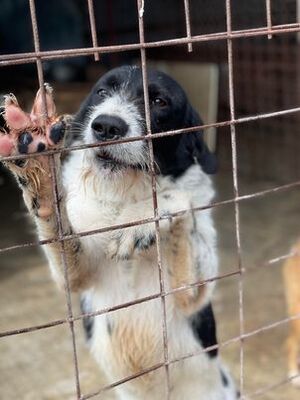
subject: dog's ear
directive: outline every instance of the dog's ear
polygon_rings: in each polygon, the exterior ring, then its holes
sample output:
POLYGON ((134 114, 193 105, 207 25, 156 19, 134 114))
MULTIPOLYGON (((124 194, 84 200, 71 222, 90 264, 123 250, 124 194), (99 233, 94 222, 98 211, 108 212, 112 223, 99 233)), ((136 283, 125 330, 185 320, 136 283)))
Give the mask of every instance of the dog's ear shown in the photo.
MULTIPOLYGON (((217 161, 216 157, 208 148, 204 141, 203 132, 204 131, 200 130, 193 133, 188 133, 184 135, 187 141, 186 145, 193 158, 197 160, 201 166, 204 172, 208 174, 212 174, 216 173, 217 169, 217 161)), ((200 117, 196 111, 191 107, 193 106, 188 105, 187 113, 186 118, 186 127, 190 127, 204 125, 200 117)))

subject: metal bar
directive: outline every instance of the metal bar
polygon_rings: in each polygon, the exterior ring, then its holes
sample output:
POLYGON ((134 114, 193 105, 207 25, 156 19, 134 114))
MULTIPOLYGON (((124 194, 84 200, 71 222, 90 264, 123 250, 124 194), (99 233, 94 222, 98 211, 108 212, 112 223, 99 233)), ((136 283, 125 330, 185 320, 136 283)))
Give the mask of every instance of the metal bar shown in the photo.
MULTIPOLYGON (((33 331, 52 327, 66 323, 70 321, 76 321, 81 319, 85 317, 93 317, 129 307, 133 305, 140 304, 161 297, 161 292, 155 294, 137 299, 133 301, 128 302, 116 305, 116 306, 106 308, 93 312, 81 314, 77 316, 71 318, 55 320, 50 322, 29 327, 21 328, 5 331, 0 332, 0 338, 7 336, 17 335, 23 333, 28 333, 33 331)), ((178 292, 190 289, 194 287, 199 287, 211 282, 235 276, 240 274, 240 270, 235 270, 225 274, 219 275, 203 281, 193 283, 176 288, 170 290, 165 292, 164 296, 168 296, 178 292)), ((278 262, 285 260, 299 254, 298 252, 293 251, 289 253, 276 258, 271 259, 266 261, 260 265, 254 265, 247 268, 247 273, 255 271, 262 267, 266 267, 278 262)))
POLYGON ((294 380, 300 377, 300 374, 298 374, 291 377, 289 377, 274 384, 266 386, 254 392, 248 394, 242 397, 240 400, 247 400, 253 398, 259 397, 263 395, 268 392, 272 391, 282 386, 292 382, 294 380))
MULTIPOLYGON (((204 349, 175 358, 169 360, 169 365, 188 359, 213 350, 222 348, 241 341, 252 337, 260 333, 262 333, 275 328, 292 320, 300 318, 300 314, 297 314, 297 316, 290 318, 284 319, 272 324, 267 325, 263 327, 244 334, 242 337, 240 336, 235 337, 216 345, 210 346, 204 349)), ((162 364, 157 364, 147 369, 143 370, 138 373, 124 379, 120 381, 115 382, 102 388, 98 391, 91 393, 83 397, 84 400, 94 397, 99 394, 105 391, 136 378, 144 375, 152 371, 163 367, 165 363, 160 363, 162 364)), ((249 395, 252 397, 257 396, 271 390, 275 387, 286 383, 290 380, 295 379, 298 375, 289 378, 274 385, 268 387, 263 390, 258 391, 262 393, 255 393, 249 395)), ((248 395, 243 395, 240 399, 249 399, 248 395)))
POLYGON ((16 335, 24 333, 29 333, 37 330, 49 328, 67 323, 70 321, 77 321, 82 319, 85 317, 95 317, 125 308, 126 308, 152 300, 172 295, 175 293, 190 289, 195 287, 199 287, 211 282, 230 277, 239 274, 239 271, 233 271, 228 273, 207 279, 207 280, 197 282, 186 285, 166 291, 163 295, 160 292, 144 297, 110 307, 107 307, 103 309, 88 313, 84 313, 77 316, 68 318, 55 320, 48 323, 40 324, 33 326, 16 329, 5 331, 0 332, 0 338, 16 335))
MULTIPOLYGON (((186 28, 186 32, 187 38, 191 39, 192 35, 191 36, 191 31, 190 14, 190 5, 189 0, 184 0, 185 18, 186 28)), ((193 47, 191 41, 188 44, 188 52, 192 52, 193 51, 193 47)))
MULTIPOLYGON (((257 28, 233 31, 229 34, 228 32, 224 32, 191 36, 191 38, 186 37, 166 40, 145 42, 144 44, 137 44, 139 43, 130 44, 106 46, 58 50, 32 52, 0 55, 0 66, 13 65, 23 63, 31 63, 35 62, 37 57, 43 60, 59 59, 71 57, 86 56, 94 54, 96 52, 103 53, 112 53, 138 50, 142 48, 150 48, 163 47, 177 45, 184 45, 190 43, 197 43, 233 39, 231 40, 242 38, 263 36, 267 36, 269 32, 268 28, 265 27, 261 28, 257 28)), ((277 25, 273 25, 272 30, 272 35, 294 33, 300 32, 300 23, 290 23, 292 24, 277 25)))
MULTIPOLYGON (((98 47, 97 33, 96 26, 94 8, 94 0, 87 0, 88 6, 89 17, 90 25, 92 40, 93 47, 96 48, 98 47)), ((99 61, 100 59, 99 54, 98 52, 94 52, 94 59, 95 61, 99 61)))
POLYGON ((51 164, 52 188, 54 195, 54 205, 56 217, 58 228, 58 238, 60 239, 61 251, 61 257, 63 265, 64 279, 64 287, 67 305, 67 309, 69 321, 70 333, 71 331, 72 345, 73 356, 75 375, 75 379, 77 396, 78 400, 80 400, 81 396, 81 391, 79 375, 79 371, 76 342, 74 322, 71 319, 73 316, 71 293, 68 274, 68 270, 67 259, 65 251, 65 245, 63 229, 62 225, 60 203, 58 190, 57 173, 58 173, 55 167, 55 163, 54 156, 49 156, 51 164))
MULTIPOLYGON (((56 320, 46 323, 33 326, 4 331, 0 332, 0 338, 16 335, 24 333, 29 333, 38 330, 49 328, 67 323, 70 321, 78 321, 85 317, 94 317, 132 306, 134 305, 143 303, 161 297, 161 292, 155 294, 117 305, 112 307, 108 307, 103 309, 88 313, 84 313, 74 317, 70 318, 56 320)), ((211 282, 241 274, 239 270, 235 270, 225 274, 219 275, 200 282, 196 282, 166 291, 164 296, 168 296, 178 292, 190 289, 194 287, 199 287, 211 282)), ((298 252, 293 251, 289 253, 266 261, 260 265, 254 265, 247 268, 247 273, 255 271, 262 267, 266 267, 299 254, 298 252)), ((297 314, 295 318, 298 318, 297 314)), ((294 318, 293 316, 288 318, 294 318)))
MULTIPOLYGON (((234 124, 235 125, 266 119, 274 117, 279 117, 300 112, 300 107, 294 108, 279 111, 259 114, 247 117, 238 118, 234 120, 223 121, 209 124, 205 124, 181 129, 149 134, 125 138, 123 139, 106 141, 101 143, 87 144, 65 147, 53 150, 44 151, 42 155, 47 155, 74 151, 108 146, 110 145, 126 143, 138 141, 143 141, 153 139, 181 134, 187 134, 214 127, 217 128, 227 127, 234 124)), ((1 157, 1 162, 17 160, 37 157, 39 153, 30 153, 28 154, 13 156, 1 157)))
POLYGON ((266 9, 267 25, 269 33, 267 37, 269 38, 267 39, 272 39, 272 17, 271 4, 271 0, 266 0, 266 9))
MULTIPOLYGON (((244 385, 244 350, 242 337, 244 332, 243 287, 243 272, 241 250, 240 223, 240 219, 239 202, 234 202, 235 214, 235 222, 236 244, 236 249, 238 260, 238 265, 240 273, 239 286, 239 311, 240 333, 241 338, 240 345, 240 390, 241 396, 243 395, 244 385)), ((232 39, 228 38, 227 41, 228 63, 229 96, 230 114, 231 120, 235 120, 234 84, 233 59, 233 48, 232 39)), ((230 125, 231 138, 232 160, 232 169, 233 181, 234 197, 238 199, 239 195, 238 176, 237 171, 238 167, 237 162, 236 129, 235 124, 230 125)), ((231 0, 226 0, 226 25, 228 34, 231 34, 232 27, 231 16, 231 0)))
MULTIPOLYGON (((51 168, 52 184, 52 190, 54 197, 56 217, 58 225, 58 235, 61 239, 63 234, 60 210, 59 205, 59 199, 56 176, 57 172, 55 166, 54 155, 48 155, 51 168)), ((69 282, 67 272, 67 264, 63 241, 60 242, 61 248, 61 253, 64 269, 64 282, 67 306, 68 317, 71 318, 73 315, 69 282)), ((81 394, 77 354, 74 326, 74 322, 70 321, 69 324, 71 334, 72 342, 73 358, 75 374, 75 381, 77 396, 80 400, 81 394)), ((42 62, 40 58, 37 58, 36 63, 37 67, 39 84, 42 95, 43 118, 45 123, 48 116, 47 109, 46 92, 45 94, 43 71, 42 62)), ((36 14, 35 0, 29 0, 29 3, 31 18, 33 32, 34 46, 36 52, 40 52, 40 45, 36 14)))
MULTIPOLYGON (((162 263, 160 236, 160 230, 158 216, 158 208, 156 184, 155 167, 154 154, 151 133, 151 121, 148 88, 147 70, 146 63, 146 52, 145 48, 141 47, 140 52, 142 70, 143 90, 145 110, 145 116, 147 132, 149 136, 148 143, 150 159, 150 168, 152 189, 152 193, 154 217, 158 220, 155 221, 155 230, 157 254, 157 264, 158 268, 160 291, 161 295, 162 317, 163 349, 166 379, 166 399, 169 400, 171 391, 170 382, 170 378, 168 362, 169 357, 168 346, 168 333, 167 326, 166 307, 165 294, 164 271, 162 263)), ((141 46, 145 43, 144 32, 144 0, 137 0, 138 17, 139 23, 139 37, 141 46)))
POLYGON ((99 395, 103 393, 120 385, 142 376, 149 373, 157 370, 166 366, 165 365, 164 363, 160 363, 153 366, 126 377, 118 381, 108 385, 104 387, 99 390, 89 394, 81 397, 81 400, 86 400, 99 395))
POLYGON ((0 254, 7 251, 11 251, 27 247, 39 246, 73 239, 116 230, 144 224, 156 222, 158 220, 163 220, 169 218, 169 216, 173 217, 179 216, 187 212, 196 212, 209 209, 214 208, 225 205, 234 204, 234 203, 259 197, 300 186, 300 180, 298 181, 283 185, 250 194, 244 195, 226 200, 215 202, 205 206, 193 207, 187 210, 180 210, 175 213, 171 213, 167 216, 161 216, 137 220, 124 224, 112 225, 107 227, 91 230, 75 233, 77 234, 65 235, 61 238, 57 237, 45 240, 41 240, 33 242, 29 242, 17 245, 15 245, 3 248, 0 248, 0 254))

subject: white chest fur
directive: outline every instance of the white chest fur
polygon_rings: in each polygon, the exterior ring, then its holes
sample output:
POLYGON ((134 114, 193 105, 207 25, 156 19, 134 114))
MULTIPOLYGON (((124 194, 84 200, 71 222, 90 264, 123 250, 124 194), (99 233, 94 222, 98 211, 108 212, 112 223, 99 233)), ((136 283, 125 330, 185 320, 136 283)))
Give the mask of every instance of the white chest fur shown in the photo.
MULTIPOLYGON (((73 154, 64 167, 63 179, 67 197, 67 211, 70 222, 75 232, 81 232, 103 228, 120 223, 119 217, 126 207, 136 210, 136 221, 141 216, 145 218, 153 216, 153 209, 143 210, 143 201, 148 204, 151 199, 151 182, 148 176, 141 172, 110 174, 89 163, 89 153, 79 152, 73 154)), ((99 362, 114 379, 118 379, 163 361, 163 340, 161 319, 162 315, 161 299, 157 298, 95 318, 92 350, 99 362)), ((82 244, 88 263, 97 271, 96 278, 88 293, 93 309, 98 310, 158 294, 160 289, 155 245, 144 257, 136 256, 129 260, 115 261, 106 257, 106 249, 111 237, 111 232, 90 235, 82 238, 82 244)), ((158 196, 167 189, 181 191, 186 195, 193 206, 204 206, 210 202, 214 194, 210 180, 202 171, 198 165, 194 165, 181 178, 174 180, 159 176, 157 183, 158 196)), ((195 213, 196 229, 194 257, 203 268, 200 278, 205 279, 215 276, 217 272, 217 260, 215 248, 216 237, 210 210, 195 213)), ((174 308, 173 296, 166 296, 169 356, 177 357, 201 348, 200 343, 196 341, 186 318, 174 308)), ((203 355, 194 360, 185 363, 185 368, 199 368, 199 362, 205 371, 208 367, 207 356, 203 355)), ((166 290, 170 289, 168 278, 168 267, 162 247, 164 277, 166 290)), ((139 383, 133 389, 147 398, 144 391, 139 392, 139 383)), ((155 381, 150 378, 147 391, 155 381)), ((158 396, 161 390, 155 378, 158 396)), ((172 367, 175 379, 176 369, 172 367)), ((155 394, 152 390, 149 400, 155 394)), ((215 400, 220 397, 210 397, 215 400)), ((182 210, 179 203, 178 210, 182 210)), ((128 398, 142 398, 137 396, 128 398)))

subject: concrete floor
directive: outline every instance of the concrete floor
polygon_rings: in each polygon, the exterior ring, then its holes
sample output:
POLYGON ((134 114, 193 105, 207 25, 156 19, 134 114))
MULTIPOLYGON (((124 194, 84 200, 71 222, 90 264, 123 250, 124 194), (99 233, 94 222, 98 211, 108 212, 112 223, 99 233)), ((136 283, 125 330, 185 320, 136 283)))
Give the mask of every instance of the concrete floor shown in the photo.
MULTIPOLYGON (((242 256, 243 264, 247 271, 244 280, 244 295, 245 331, 248 332, 280 319, 286 316, 281 274, 281 265, 263 266, 264 261, 288 252, 290 246, 300 233, 299 223, 300 207, 300 187, 256 199, 242 202, 240 207, 241 215, 242 256), (259 268, 255 272, 250 269, 255 266, 259 268)), ((0 399, 49 400, 74 399, 74 374, 69 326, 61 326, 0 339, 0 399)), ((30 326, 65 317, 66 309, 64 294, 58 292, 49 275, 45 260, 37 247, 0 254, 0 331, 30 326)), ((287 326, 282 326, 254 336, 244 341, 245 355, 245 392, 250 393, 263 387, 284 379, 286 375, 285 355, 283 343, 287 333, 287 326)), ((20 196, 16 196, 16 190, 5 175, 4 181, 0 187, 0 242, 2 247, 24 242, 34 239, 33 230, 26 217, 20 196)), ((238 276, 220 280, 215 293, 214 305, 217 317, 219 341, 223 341, 239 335, 238 285, 238 276)), ((234 209, 232 205, 218 207, 215 211, 216 225, 219 232, 220 272, 225 273, 237 269, 234 228, 234 209)), ((80 322, 76 328, 81 386, 84 394, 97 390, 103 385, 103 378, 86 348, 80 322)), ((221 353, 236 379, 239 380, 239 344, 234 344, 223 348, 221 353)), ((294 400, 299 399, 300 392, 289 384, 259 397, 266 400, 294 400)), ((232 198, 232 186, 230 173, 220 173, 216 182, 218 190, 218 200, 232 198)), ((275 182, 256 182, 241 178, 240 187, 242 194, 277 186, 275 182)), ((78 313, 78 303, 75 296, 73 300, 75 313, 78 313)), ((113 399, 111 394, 100 398, 113 399)))

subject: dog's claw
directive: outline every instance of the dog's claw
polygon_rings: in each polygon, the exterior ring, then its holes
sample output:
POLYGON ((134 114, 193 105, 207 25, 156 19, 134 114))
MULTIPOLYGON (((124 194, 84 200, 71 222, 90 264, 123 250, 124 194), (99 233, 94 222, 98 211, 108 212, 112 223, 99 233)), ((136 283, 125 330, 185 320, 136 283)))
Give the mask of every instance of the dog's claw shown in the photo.
POLYGON ((18 106, 19 106, 18 103, 16 96, 12 93, 8 93, 10 94, 7 94, 3 96, 4 98, 4 106, 6 107, 12 104, 18 106))
POLYGON ((54 93, 53 92, 53 89, 51 85, 49 83, 45 82, 44 85, 45 90, 50 94, 54 93))
MULTIPOLYGON (((23 111, 19 105, 17 99, 12 93, 5 96, 3 108, 3 117, 5 125, 0 133, 0 157, 17 156, 23 154, 27 154, 38 153, 36 157, 11 161, 7 161, 5 164, 14 174, 20 186, 25 194, 24 197, 26 204, 33 214, 41 218, 48 218, 53 212, 52 186, 51 179, 51 170, 48 157, 42 152, 58 147, 63 144, 63 140, 68 126, 63 116, 58 118, 55 112, 55 106, 52 94, 53 90, 50 85, 45 84, 45 97, 47 104, 47 119, 43 113, 44 105, 42 91, 38 90, 32 109, 30 114, 23 111), (54 130, 50 129, 55 126, 54 130)), ((55 160, 59 169, 60 162, 59 156, 55 160)))

